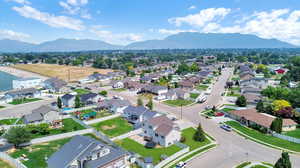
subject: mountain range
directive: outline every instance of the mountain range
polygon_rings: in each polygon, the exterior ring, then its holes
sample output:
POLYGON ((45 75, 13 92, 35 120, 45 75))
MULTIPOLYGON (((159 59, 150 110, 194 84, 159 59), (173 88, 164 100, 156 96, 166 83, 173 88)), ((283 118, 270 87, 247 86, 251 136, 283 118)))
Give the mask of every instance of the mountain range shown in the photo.
POLYGON ((295 46, 291 44, 274 39, 265 39, 258 37, 254 35, 249 35, 234 33, 227 33, 223 34, 219 33, 204 33, 186 32, 169 36, 164 39, 160 40, 151 40, 136 42, 130 44, 125 46, 117 45, 110 44, 103 41, 86 39, 81 40, 71 39, 58 39, 53 41, 49 41, 39 44, 34 44, 15 40, 11 40, 7 39, 0 40, 0 52, 60 52, 81 51, 104 50, 108 50, 125 49, 129 50, 138 49, 194 49, 211 48, 215 49, 224 48, 294 48, 300 46, 295 46))

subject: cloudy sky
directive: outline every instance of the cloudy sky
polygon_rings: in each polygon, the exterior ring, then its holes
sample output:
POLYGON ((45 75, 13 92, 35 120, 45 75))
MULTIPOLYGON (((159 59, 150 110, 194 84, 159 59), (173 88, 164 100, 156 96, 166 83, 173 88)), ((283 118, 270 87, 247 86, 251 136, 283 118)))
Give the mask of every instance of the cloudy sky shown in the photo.
POLYGON ((181 32, 224 33, 234 33, 253 34, 263 38, 274 38, 300 46, 300 0, 192 0, 0 0, 0 39, 6 38, 20 40, 34 43, 38 43, 59 38, 86 39, 95 39, 104 41, 115 44, 126 44, 137 41, 153 39, 161 39, 169 35, 181 32))

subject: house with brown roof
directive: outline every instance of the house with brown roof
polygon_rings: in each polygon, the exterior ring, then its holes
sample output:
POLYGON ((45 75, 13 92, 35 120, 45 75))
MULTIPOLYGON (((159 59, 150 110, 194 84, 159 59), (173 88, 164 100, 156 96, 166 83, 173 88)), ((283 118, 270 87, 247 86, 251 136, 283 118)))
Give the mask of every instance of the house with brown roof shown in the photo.
POLYGON ((194 87, 194 83, 188 80, 183 80, 179 82, 178 85, 180 88, 187 89, 193 89, 194 87))
POLYGON ((181 137, 181 133, 179 129, 171 119, 164 115, 160 116, 159 116, 152 118, 146 122, 143 123, 142 126, 144 133, 145 137, 153 142, 160 145, 160 146, 167 147, 174 144, 174 143, 179 142, 181 137))
POLYGON ((253 93, 246 93, 242 95, 246 98, 246 100, 248 105, 256 105, 262 98, 263 97, 259 94, 253 93))
MULTIPOLYGON (((229 116, 233 119, 238 121, 243 124, 247 126, 254 125, 258 125, 268 129, 270 129, 270 127, 273 121, 276 117, 273 116, 265 113, 258 113, 256 109, 246 109, 242 110, 237 110, 231 111, 229 112, 229 116)), ((282 131, 291 131, 296 129, 297 125, 298 124, 294 121, 290 119, 283 119, 282 131)))

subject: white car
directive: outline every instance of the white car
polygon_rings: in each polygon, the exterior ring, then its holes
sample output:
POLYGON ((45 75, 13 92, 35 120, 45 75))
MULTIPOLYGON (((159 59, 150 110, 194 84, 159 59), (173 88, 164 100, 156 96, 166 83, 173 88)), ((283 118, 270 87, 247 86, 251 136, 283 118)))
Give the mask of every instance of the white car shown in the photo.
POLYGON ((177 168, 186 168, 186 163, 181 161, 182 162, 180 162, 174 167, 177 168))

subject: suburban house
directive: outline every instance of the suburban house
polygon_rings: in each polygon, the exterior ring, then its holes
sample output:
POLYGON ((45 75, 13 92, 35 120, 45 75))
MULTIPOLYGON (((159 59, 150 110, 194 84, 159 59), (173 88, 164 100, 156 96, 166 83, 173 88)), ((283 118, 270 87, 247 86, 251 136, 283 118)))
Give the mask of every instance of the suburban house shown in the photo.
POLYGON ((111 81, 111 84, 112 88, 116 89, 120 88, 124 88, 124 82, 119 80, 113 80, 115 81, 111 81))
POLYGON ((155 95, 159 95, 157 96, 164 94, 168 92, 168 88, 163 86, 151 85, 147 85, 143 87, 139 93, 150 93, 155 95))
POLYGON ((58 78, 51 78, 44 81, 44 87, 50 91, 53 92, 62 93, 60 92, 65 92, 67 91, 66 86, 67 86, 67 82, 65 82, 65 81, 58 78))
POLYGON ((268 83, 268 79, 264 78, 257 78, 256 77, 246 80, 244 80, 240 81, 240 87, 250 87, 264 89, 267 87, 268 83))
POLYGON ((142 123, 147 121, 152 118, 156 116, 159 116, 160 114, 156 112, 154 112, 148 109, 143 106, 129 106, 124 109, 123 115, 128 121, 136 126, 141 126, 142 123))
POLYGON ((98 73, 95 73, 89 76, 88 77, 89 80, 92 81, 108 81, 112 78, 110 76, 98 73))
POLYGON ((140 82, 136 81, 128 81, 124 82, 124 87, 130 90, 130 91, 134 91, 138 92, 141 91, 141 90, 144 86, 146 84, 141 84, 140 82))
POLYGON ((86 93, 88 94, 84 94, 80 95, 80 102, 84 104, 85 105, 91 105, 97 103, 101 100, 101 96, 95 93, 86 93))
POLYGON ((279 68, 275 70, 275 73, 278 74, 285 74, 286 70, 282 68, 279 68))
POLYGON ((31 77, 33 78, 24 78, 13 80, 12 83, 13 87, 11 88, 15 89, 19 89, 34 88, 40 86, 41 86, 42 80, 43 79, 37 78, 31 77))
POLYGON ((12 100, 16 99, 29 98, 34 98, 41 97, 42 93, 38 90, 34 88, 29 88, 25 89, 17 90, 6 92, 5 94, 5 98, 8 99, 12 100))
POLYGON ((237 68, 239 68, 240 73, 247 72, 252 72, 252 69, 247 65, 241 65, 237 68))
POLYGON ((182 99, 184 100, 189 98, 189 93, 184 90, 180 88, 173 88, 175 89, 171 89, 165 94, 165 98, 169 100, 173 100, 182 99))
POLYGON ((259 94, 253 93, 247 93, 243 94, 243 95, 246 99, 247 104, 250 105, 256 105, 262 98, 263 97, 259 94))
MULTIPOLYGON (((258 125, 268 129, 270 129, 270 127, 273 121, 276 117, 273 116, 265 113, 258 113, 256 109, 246 109, 242 110, 238 110, 230 111, 228 114, 230 117, 234 119, 247 126, 254 125, 258 125)), ((296 129, 297 125, 298 124, 294 121, 290 119, 283 119, 283 123, 282 128, 283 131, 291 131, 296 129)))
POLYGON ((62 103, 63 106, 68 107, 74 107, 75 105, 75 95, 67 94, 66 94, 61 97, 62 103))
POLYGON ((179 82, 178 85, 180 88, 187 89, 193 89, 194 87, 194 83, 188 80, 183 80, 179 82))
POLYGON ((36 109, 32 110, 32 113, 24 115, 23 118, 22 118, 25 124, 42 123, 46 123, 50 124, 50 126, 54 127, 58 127, 62 126, 62 118, 59 114, 59 112, 49 106, 45 105, 43 105, 36 109))
POLYGON ((243 72, 239 74, 240 80, 248 80, 255 77, 255 74, 254 73, 250 71, 245 71, 247 72, 243 72))
POLYGON ((159 116, 152 118, 146 122, 143 122, 142 127, 144 132, 145 138, 160 145, 160 146, 167 147, 174 144, 174 143, 179 142, 181 137, 181 133, 179 129, 174 123, 173 121, 166 116, 164 115, 160 115, 162 116, 159 116))
POLYGON ((104 100, 99 103, 98 106, 99 109, 106 109, 113 113, 123 113, 124 109, 131 105, 131 104, 128 100, 116 99, 110 99, 108 100, 104 100))
POLYGON ((242 94, 251 93, 260 94, 262 90, 261 88, 251 87, 249 87, 245 86, 247 87, 243 87, 242 86, 241 91, 242 94))
POLYGON ((101 142, 90 137, 78 135, 73 137, 70 141, 61 147, 58 151, 51 155, 47 161, 49 168, 127 168, 128 164, 126 158, 126 152, 119 148, 107 145, 101 142))

